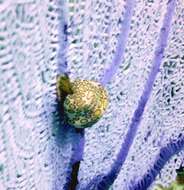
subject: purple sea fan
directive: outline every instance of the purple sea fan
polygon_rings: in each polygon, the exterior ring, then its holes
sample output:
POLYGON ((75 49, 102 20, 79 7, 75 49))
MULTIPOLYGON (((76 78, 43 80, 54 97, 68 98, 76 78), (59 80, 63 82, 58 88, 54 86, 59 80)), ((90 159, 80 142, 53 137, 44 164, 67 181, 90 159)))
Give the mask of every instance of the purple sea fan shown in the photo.
POLYGON ((0 123, 0 189, 20 189, 67 190, 71 184, 72 178, 72 166, 80 161, 77 189, 91 189, 136 190, 153 189, 150 185, 159 182, 165 185, 169 184, 176 176, 175 170, 183 163, 183 153, 184 139, 183 135, 184 125, 184 88, 183 84, 184 70, 184 18, 184 5, 182 0, 171 0, 167 1, 155 0, 129 0, 125 1, 119 0, 58 0, 12 1, 0 1, 0 123), (72 127, 63 125, 57 105, 56 90, 56 75, 68 72, 72 81, 78 78, 97 81, 102 83, 109 93, 109 106, 103 117, 92 127, 78 132, 72 127))

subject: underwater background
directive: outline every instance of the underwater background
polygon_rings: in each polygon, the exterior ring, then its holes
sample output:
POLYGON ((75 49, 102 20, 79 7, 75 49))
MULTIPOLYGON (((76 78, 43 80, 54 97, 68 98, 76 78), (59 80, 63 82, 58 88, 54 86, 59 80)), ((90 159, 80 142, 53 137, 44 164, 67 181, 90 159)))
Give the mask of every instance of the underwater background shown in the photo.
POLYGON ((183 164, 184 132, 184 0, 178 0, 26 0, 0 0, 0 190, 65 190, 72 189, 71 185, 73 165, 79 163, 77 190, 153 190, 156 183, 167 187, 176 178, 176 170, 183 164), (108 92, 109 102, 108 108, 102 118, 91 127, 79 132, 73 127, 63 124, 57 106, 56 77, 67 73, 72 81, 79 78, 100 82, 108 92))

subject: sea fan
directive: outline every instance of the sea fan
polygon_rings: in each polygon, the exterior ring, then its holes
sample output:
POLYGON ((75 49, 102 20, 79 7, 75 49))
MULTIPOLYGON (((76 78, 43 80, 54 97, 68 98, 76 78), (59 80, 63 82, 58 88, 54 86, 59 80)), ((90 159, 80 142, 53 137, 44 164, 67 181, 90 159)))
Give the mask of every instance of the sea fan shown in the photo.
POLYGON ((0 0, 0 155, 0 190, 12 189, 67 190, 73 188, 80 190, 105 190, 109 189, 118 190, 136 190, 153 189, 154 183, 160 183, 164 186, 168 185, 175 179, 176 171, 183 162, 184 135, 183 137, 184 123, 184 5, 182 0, 68 0, 0 0), (109 105, 107 111, 99 121, 91 127, 84 130, 79 131, 63 122, 56 95, 56 81, 57 75, 69 74, 71 80, 80 79, 93 80, 99 82, 107 89, 109 96, 109 105), (79 182, 72 187, 72 181, 79 182))

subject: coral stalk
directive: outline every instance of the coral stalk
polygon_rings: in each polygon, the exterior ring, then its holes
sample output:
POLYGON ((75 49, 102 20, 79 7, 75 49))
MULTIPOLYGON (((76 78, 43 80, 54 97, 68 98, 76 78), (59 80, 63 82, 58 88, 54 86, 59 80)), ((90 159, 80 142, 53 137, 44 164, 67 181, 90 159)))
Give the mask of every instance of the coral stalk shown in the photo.
POLYGON ((149 169, 143 176, 139 181, 131 186, 130 185, 130 190, 146 190, 153 182, 164 166, 172 157, 174 155, 180 152, 184 147, 184 136, 183 136, 179 138, 179 140, 171 142, 165 146, 166 147, 161 148, 160 152, 157 156, 153 164, 149 169))
POLYGON ((59 47, 58 64, 58 73, 56 74, 60 75, 66 73, 67 73, 67 62, 66 58, 67 44, 67 25, 65 9, 66 8, 65 4, 66 3, 62 0, 60 1, 59 2, 60 11, 59 20, 60 20, 59 25, 59 47))
MULTIPOLYGON (((84 129, 78 130, 80 129, 76 129, 73 131, 72 138, 72 146, 73 152, 70 159, 70 164, 68 171, 66 175, 66 182, 64 188, 64 189, 69 190, 75 190, 76 186, 78 183, 78 173, 80 165, 80 161, 82 160, 84 147, 84 140, 85 142, 84 135, 84 129)), ((59 46, 58 65, 58 76, 63 75, 68 75, 69 73, 67 70, 67 63, 66 56, 68 44, 67 41, 68 32, 67 34, 67 28, 66 9, 65 1, 61 0, 60 2, 59 0, 59 7, 61 7, 60 11, 60 15, 59 21, 60 19, 59 28, 59 46)), ((64 111, 61 104, 60 106, 60 113, 64 115, 64 111)), ((63 127, 72 127, 69 125, 65 124, 65 122, 61 122, 66 126, 60 126, 63 127)), ((63 120, 63 115, 62 118, 63 120)))
POLYGON ((124 14, 124 19, 121 24, 121 31, 119 37, 117 46, 114 57, 110 66, 105 72, 103 77, 100 82, 101 82, 101 84, 105 86, 108 82, 109 83, 115 74, 119 66, 123 61, 124 57, 125 49, 127 42, 128 36, 130 29, 132 15, 135 2, 135 0, 128 0, 126 5, 125 16, 124 14))

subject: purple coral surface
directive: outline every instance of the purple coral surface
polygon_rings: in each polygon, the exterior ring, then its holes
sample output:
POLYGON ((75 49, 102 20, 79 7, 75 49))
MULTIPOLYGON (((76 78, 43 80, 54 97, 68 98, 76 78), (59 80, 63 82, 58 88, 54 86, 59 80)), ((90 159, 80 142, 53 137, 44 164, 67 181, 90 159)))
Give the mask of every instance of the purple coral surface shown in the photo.
MULTIPOLYGON (((176 0, 169 0, 167 6, 167 11, 164 18, 163 24, 161 28, 159 37, 155 51, 150 72, 137 106, 132 117, 125 139, 122 143, 121 148, 114 162, 111 166, 110 171, 106 174, 102 174, 92 179, 89 183, 84 189, 89 190, 89 189, 104 190, 108 189, 113 183, 117 177, 120 171, 122 166, 125 161, 136 134, 138 128, 146 105, 148 101, 153 88, 154 82, 159 71, 163 56, 164 56, 164 51, 167 45, 168 38, 171 25, 172 17, 174 12, 176 0)), ((126 9, 124 19, 121 24, 121 31, 118 42, 115 54, 111 64, 109 68, 103 72, 104 74, 100 82, 103 86, 108 85, 112 78, 115 74, 119 66, 122 62, 124 58, 124 54, 130 28, 132 13, 133 15, 133 9, 135 4, 135 0, 127 1, 126 9)), ((136 184, 130 185, 130 189, 144 190, 148 188, 154 180, 160 171, 169 159, 180 150, 183 148, 183 139, 176 142, 171 142, 166 146, 162 148, 153 165, 142 178, 136 184)), ((71 164, 72 166, 79 162, 79 166, 81 161, 83 157, 84 141, 84 130, 82 134, 80 133, 73 137, 74 148, 71 160, 72 160, 71 164), (75 144, 77 140, 78 144, 75 144)), ((71 177, 67 177, 68 181, 65 183, 70 185, 71 177)), ((66 49, 67 45, 62 44, 62 48, 66 49)), ((65 63, 66 65, 66 61, 62 63, 59 63, 59 67, 65 63)), ((66 24, 64 24, 65 27, 61 29, 65 32, 66 24)), ((67 176, 71 176, 71 169, 69 175, 67 176)), ((77 177, 78 169, 75 177, 77 177)), ((69 187, 66 184, 66 189, 69 187)), ((65 54, 63 53, 61 57, 65 54)))

